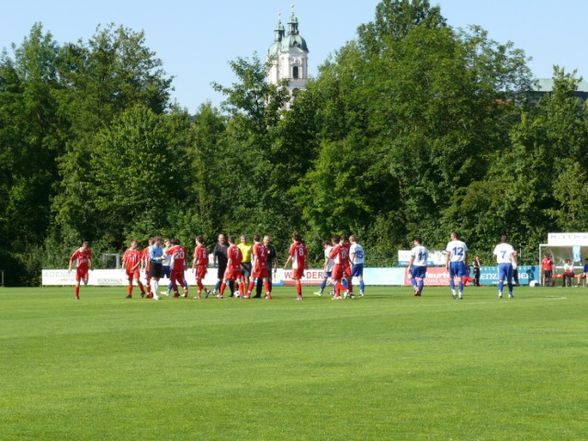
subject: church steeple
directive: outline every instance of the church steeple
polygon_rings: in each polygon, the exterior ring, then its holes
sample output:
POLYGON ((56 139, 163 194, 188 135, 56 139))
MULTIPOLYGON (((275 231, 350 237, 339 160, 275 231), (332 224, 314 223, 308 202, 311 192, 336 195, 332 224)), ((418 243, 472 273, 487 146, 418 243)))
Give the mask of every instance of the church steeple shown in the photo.
POLYGON ((268 52, 268 57, 270 65, 268 73, 268 81, 272 84, 279 85, 286 79, 288 89, 290 94, 294 95, 300 90, 305 88, 308 77, 308 55, 309 51, 305 39, 300 35, 299 28, 299 21, 295 12, 295 5, 292 3, 292 11, 289 19, 287 33, 285 30, 280 18, 274 32, 274 41, 268 52))

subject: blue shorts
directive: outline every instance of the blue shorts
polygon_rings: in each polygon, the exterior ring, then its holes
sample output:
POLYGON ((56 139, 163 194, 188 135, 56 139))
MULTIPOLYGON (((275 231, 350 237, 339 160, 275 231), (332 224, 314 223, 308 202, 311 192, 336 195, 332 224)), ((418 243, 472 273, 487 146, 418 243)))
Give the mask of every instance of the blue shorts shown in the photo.
POLYGON ((360 264, 353 264, 352 269, 351 277, 358 277, 363 276, 363 272, 364 264, 362 263, 360 264))
POLYGON ((464 262, 450 262, 450 266, 449 271, 450 278, 459 277, 464 277, 468 275, 469 271, 464 262))
POLYGON ((323 274, 323 278, 325 279, 333 277, 332 276, 332 271, 325 271, 323 274))
POLYGON ((163 266, 163 277, 169 279, 171 275, 171 267, 169 266, 163 266))
POLYGON ((509 283, 512 279, 513 275, 513 267, 511 263, 502 263, 498 265, 498 279, 499 281, 503 281, 506 279, 509 283))
POLYGON ((426 276, 427 267, 425 266, 413 266, 411 270, 412 278, 425 278, 426 276))

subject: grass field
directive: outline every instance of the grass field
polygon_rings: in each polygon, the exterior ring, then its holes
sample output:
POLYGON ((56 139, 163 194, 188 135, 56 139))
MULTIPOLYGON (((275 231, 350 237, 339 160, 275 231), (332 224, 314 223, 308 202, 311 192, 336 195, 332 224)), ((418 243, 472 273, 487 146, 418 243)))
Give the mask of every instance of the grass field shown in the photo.
POLYGON ((426 289, 424 298, 413 298, 408 288, 371 288, 363 300, 336 302, 312 296, 310 287, 305 302, 296 302, 293 288, 277 289, 273 302, 226 300, 124 300, 125 289, 82 288, 82 301, 74 302, 72 288, 14 289, 0 288, 0 441, 15 440, 573 440, 588 439, 588 289, 520 288, 514 301, 496 299, 495 288, 467 288, 464 301, 451 301, 448 289, 426 289))

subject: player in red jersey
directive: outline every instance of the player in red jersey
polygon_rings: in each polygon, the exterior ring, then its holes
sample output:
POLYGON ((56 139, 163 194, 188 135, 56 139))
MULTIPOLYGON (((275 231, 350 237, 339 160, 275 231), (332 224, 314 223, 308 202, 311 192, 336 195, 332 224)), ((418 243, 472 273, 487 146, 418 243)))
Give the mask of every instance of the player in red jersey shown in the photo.
POLYGON ((72 264, 75 259, 76 263, 76 284, 74 289, 75 299, 79 300, 80 283, 82 280, 86 286, 88 282, 89 270, 91 270, 92 258, 92 251, 87 241, 84 241, 81 247, 74 251, 69 260, 69 273, 72 269, 72 264))
POLYGON ((243 256, 241 251, 235 244, 234 236, 229 236, 228 240, 229 244, 227 251, 228 262, 223 281, 221 284, 220 291, 217 297, 223 299, 227 282, 232 281, 237 281, 239 284, 239 291, 242 296, 244 288, 242 277, 241 264, 243 256))
POLYGON ((202 290, 204 290, 207 299, 209 295, 209 291, 203 285, 202 280, 206 275, 209 262, 208 253, 206 246, 204 244, 204 239, 201 235, 196 238, 196 246, 194 250, 193 263, 192 267, 194 271, 198 288, 197 295, 194 299, 201 299, 202 290))
POLYGON ((292 262, 292 279, 295 280, 297 295, 297 300, 301 301, 303 299, 301 279, 304 275, 304 271, 306 268, 306 258, 308 253, 306 247, 298 233, 293 233, 292 238, 293 242, 289 251, 289 256, 284 266, 285 271, 290 262, 292 262))
POLYGON ((267 300, 271 300, 271 289, 269 283, 268 252, 268 248, 260 242, 260 236, 257 234, 253 235, 254 243, 252 253, 253 260, 252 263, 253 271, 245 298, 250 298, 252 290, 257 284, 259 280, 263 280, 266 292, 265 299, 267 300))
POLYGON ((184 288, 184 293, 182 297, 187 298, 188 296, 188 289, 186 286, 184 278, 184 274, 186 266, 186 258, 187 252, 186 248, 180 245, 178 239, 171 239, 171 246, 165 253, 172 257, 170 268, 171 267, 170 281, 172 285, 172 289, 174 292, 174 297, 180 297, 177 284, 180 283, 184 288))
MULTIPOLYGON (((145 273, 146 282, 147 298, 152 298, 153 296, 151 291, 150 263, 149 251, 149 247, 153 245, 153 238, 148 239, 148 245, 142 252, 142 258, 141 263, 142 269, 145 273)), ((142 295, 143 298, 143 292, 142 295)))
POLYGON ((343 274, 342 285, 346 290, 344 296, 347 297, 354 298, 353 292, 352 279, 351 275, 352 273, 351 269, 350 252, 350 243, 347 236, 341 236, 340 244, 342 248, 341 253, 343 270, 343 274))
POLYGON ((345 254, 344 247, 340 244, 341 240, 339 236, 334 236, 331 241, 332 247, 328 258, 333 259, 334 263, 332 274, 332 278, 335 282, 335 296, 331 299, 336 300, 341 300, 341 292, 343 288, 341 283, 344 276, 344 270, 343 263, 345 259, 344 254, 345 254))
POLYGON ((137 240, 132 240, 129 248, 125 252, 123 256, 123 266, 125 269, 128 279, 129 284, 128 285, 126 298, 132 298, 133 285, 133 281, 136 281, 141 292, 141 296, 144 297, 145 293, 145 289, 140 280, 140 272, 139 268, 142 258, 142 252, 137 247, 137 240))

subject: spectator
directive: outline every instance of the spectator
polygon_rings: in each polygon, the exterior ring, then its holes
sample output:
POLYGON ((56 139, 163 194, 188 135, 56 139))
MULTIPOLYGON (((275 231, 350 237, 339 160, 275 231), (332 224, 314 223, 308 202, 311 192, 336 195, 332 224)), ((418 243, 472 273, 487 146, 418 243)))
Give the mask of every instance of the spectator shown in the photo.
POLYGON ((481 262, 478 256, 475 256, 473 260, 474 285, 477 287, 481 286, 480 285, 480 272, 481 262))
POLYGON ((574 266, 570 259, 566 259, 564 264, 563 281, 563 286, 566 287, 571 287, 572 285, 572 280, 574 277, 574 266))
POLYGON ((544 254, 541 264, 542 272, 542 279, 541 281, 543 286, 553 286, 553 270, 554 262, 552 258, 544 254))

